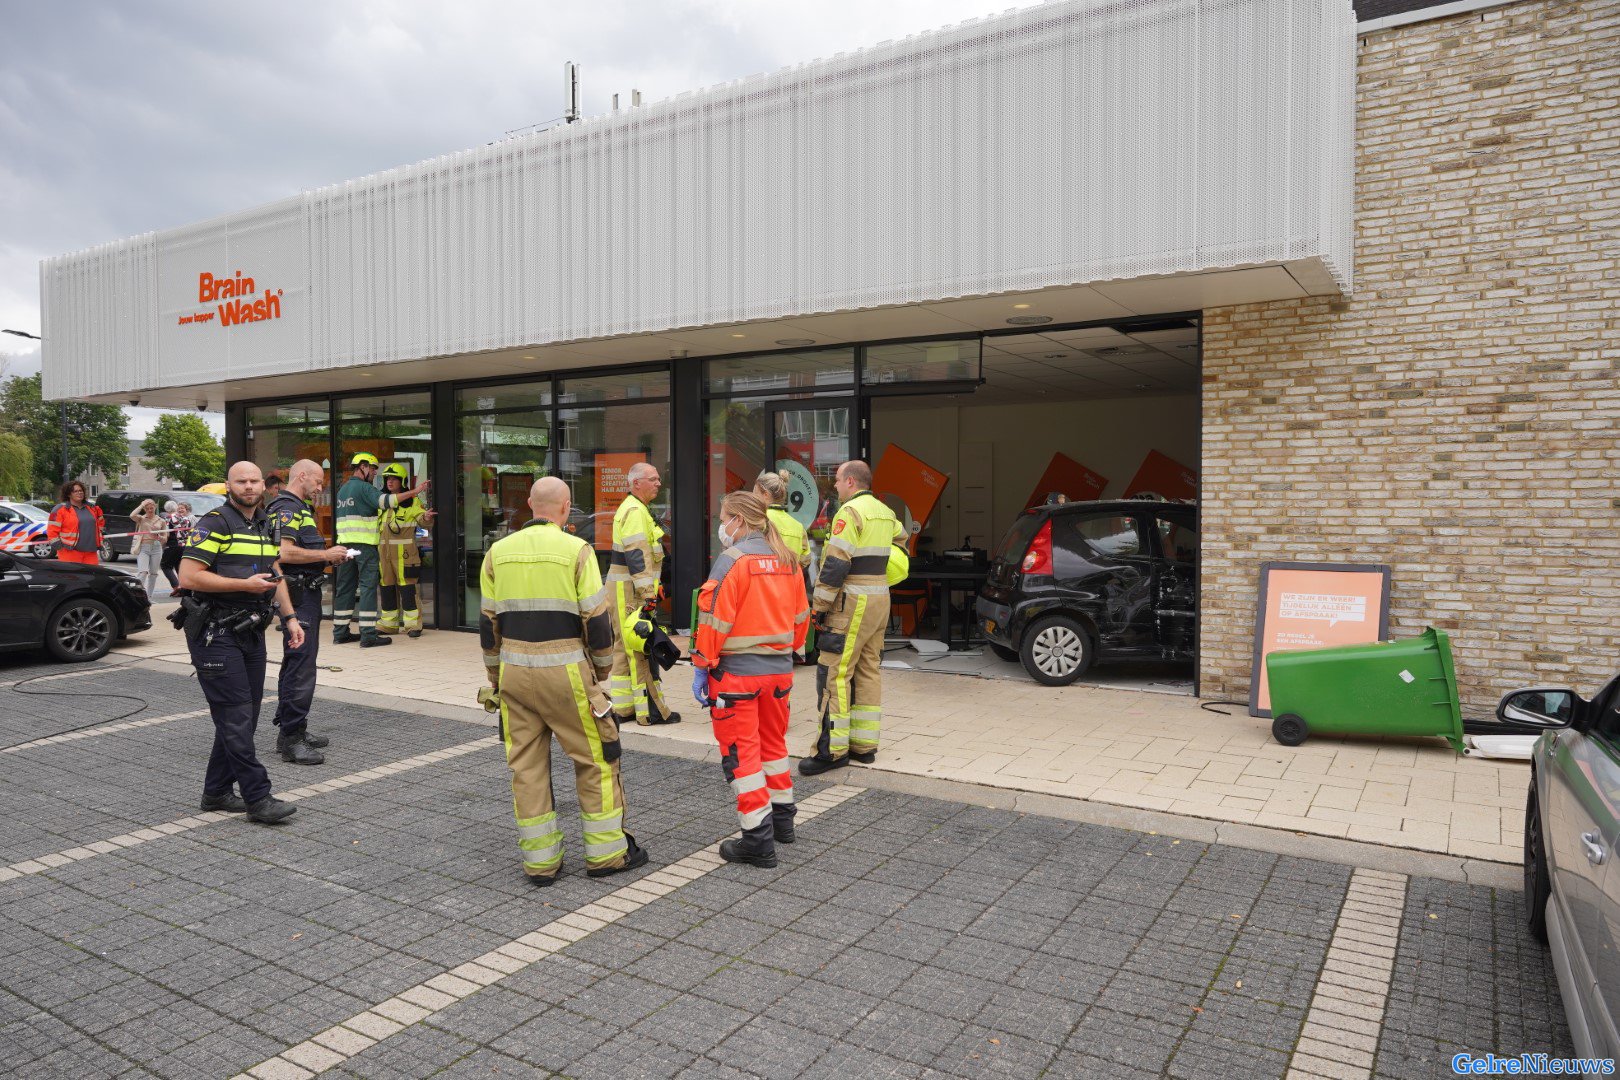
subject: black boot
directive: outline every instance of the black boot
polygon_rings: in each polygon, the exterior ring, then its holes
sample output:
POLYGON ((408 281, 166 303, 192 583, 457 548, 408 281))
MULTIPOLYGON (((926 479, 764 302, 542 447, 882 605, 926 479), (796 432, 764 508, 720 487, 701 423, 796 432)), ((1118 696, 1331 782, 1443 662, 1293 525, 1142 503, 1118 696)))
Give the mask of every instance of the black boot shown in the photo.
POLYGON ((719 853, 726 862, 745 864, 763 868, 773 868, 778 865, 773 836, 773 822, 767 821, 753 828, 744 830, 741 837, 725 840, 719 845, 719 853))
POLYGON ((587 870, 587 876, 594 878, 605 877, 635 869, 645 865, 648 860, 648 852, 639 846, 632 835, 626 833, 627 845, 626 862, 621 866, 609 868, 595 868, 587 870))
POLYGON ((335 630, 333 634, 332 641, 333 645, 341 645, 351 643, 360 640, 359 636, 345 628, 340 630, 335 630))
POLYGON ((775 842, 779 844, 793 844, 796 838, 795 821, 796 808, 790 805, 782 809, 774 810, 772 818, 772 829, 775 842))
POLYGON ((305 743, 301 733, 290 735, 284 733, 277 736, 277 751, 283 760, 302 765, 316 765, 324 763, 324 756, 305 743))
POLYGON ((362 632, 360 636, 360 648, 368 648, 393 645, 392 639, 377 632, 362 632))
POLYGON ((817 775, 848 766, 848 757, 843 757, 834 759, 815 756, 802 758, 798 767, 801 775, 809 777, 817 775))
POLYGON ((848 755, 851 760, 864 764, 871 764, 875 763, 876 757, 876 751, 859 752, 851 750, 848 755))
POLYGON ((233 813, 246 813, 248 809, 247 805, 242 798, 233 792, 228 792, 223 795, 203 795, 200 804, 200 810, 233 813))
POLYGON ((306 727, 303 732, 302 739, 307 746, 318 749, 323 748, 329 745, 329 740, 327 737, 310 733, 306 727))
POLYGON ((247 805, 247 814, 249 819, 262 824, 277 824, 284 821, 296 812, 297 807, 272 796, 267 797, 247 805))
POLYGON ((422 631, 421 629, 412 629, 407 632, 407 637, 414 639, 420 638, 422 631))

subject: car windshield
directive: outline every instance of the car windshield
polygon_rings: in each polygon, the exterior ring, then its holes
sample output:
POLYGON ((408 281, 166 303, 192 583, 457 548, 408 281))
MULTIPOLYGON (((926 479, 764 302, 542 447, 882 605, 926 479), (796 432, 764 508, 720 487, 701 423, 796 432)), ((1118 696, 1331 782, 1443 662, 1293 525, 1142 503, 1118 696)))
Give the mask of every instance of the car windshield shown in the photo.
POLYGON ((1017 562, 1022 558, 1043 520, 1042 515, 1035 513, 1025 513, 1018 518, 1005 535, 994 556, 994 561, 1017 562))
POLYGON ((0 504, 14 511, 30 522, 47 523, 50 517, 47 512, 35 506, 25 503, 6 503, 0 504))

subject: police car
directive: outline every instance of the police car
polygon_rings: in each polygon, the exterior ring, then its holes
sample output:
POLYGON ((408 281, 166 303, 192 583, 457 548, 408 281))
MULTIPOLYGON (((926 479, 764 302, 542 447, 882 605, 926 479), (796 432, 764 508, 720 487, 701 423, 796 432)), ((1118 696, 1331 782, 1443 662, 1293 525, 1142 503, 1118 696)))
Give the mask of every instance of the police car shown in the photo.
POLYGON ((0 551, 13 552, 46 559, 53 553, 48 537, 48 512, 30 503, 0 502, 0 551))

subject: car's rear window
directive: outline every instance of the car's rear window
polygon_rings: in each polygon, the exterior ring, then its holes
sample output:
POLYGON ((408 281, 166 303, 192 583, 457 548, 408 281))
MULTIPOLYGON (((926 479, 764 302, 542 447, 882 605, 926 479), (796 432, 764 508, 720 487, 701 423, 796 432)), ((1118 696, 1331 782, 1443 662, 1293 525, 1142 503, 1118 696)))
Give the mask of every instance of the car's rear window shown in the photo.
POLYGON ((993 561, 1002 562, 1017 562, 1021 560, 1040 527, 1043 517, 1037 513, 1026 513, 1019 516, 1003 538, 994 555, 993 561))

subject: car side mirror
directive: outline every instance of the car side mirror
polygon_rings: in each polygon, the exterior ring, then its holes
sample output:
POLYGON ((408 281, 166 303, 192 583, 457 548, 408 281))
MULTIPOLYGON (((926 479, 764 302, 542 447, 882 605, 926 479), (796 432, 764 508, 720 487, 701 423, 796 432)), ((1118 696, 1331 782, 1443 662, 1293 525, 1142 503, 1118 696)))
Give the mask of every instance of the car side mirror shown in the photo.
POLYGON ((1504 722, 1555 729, 1576 726, 1581 700, 1574 691, 1566 688, 1529 688, 1512 691, 1503 697, 1497 709, 1497 719, 1504 722))

